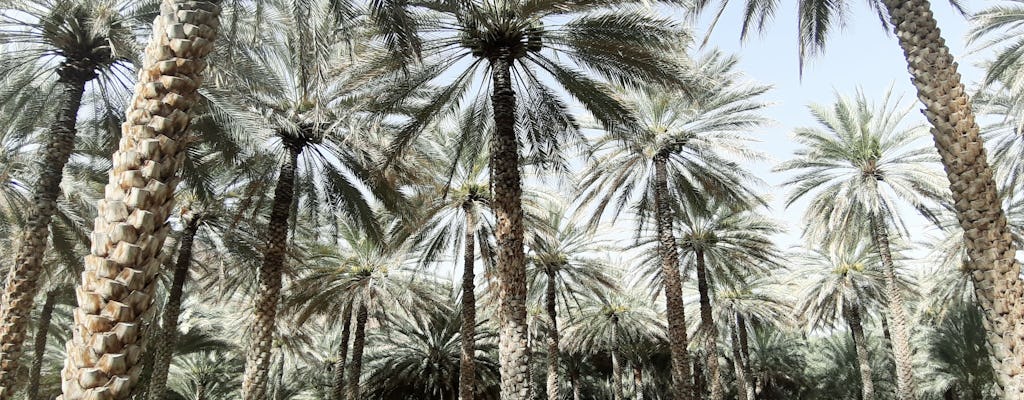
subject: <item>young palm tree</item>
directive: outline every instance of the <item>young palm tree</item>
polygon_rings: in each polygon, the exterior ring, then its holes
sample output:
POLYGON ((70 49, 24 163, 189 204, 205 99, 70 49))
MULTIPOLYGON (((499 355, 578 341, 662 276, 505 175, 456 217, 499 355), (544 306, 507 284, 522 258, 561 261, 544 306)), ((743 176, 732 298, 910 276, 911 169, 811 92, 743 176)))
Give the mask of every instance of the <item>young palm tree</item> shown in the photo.
MULTIPOLYGON (((30 186, 31 196, 25 216, 26 225, 17 249, 14 273, 9 276, 0 309, 0 342, 6 344, 0 352, 0 399, 9 399, 13 394, 13 373, 17 366, 25 336, 26 323, 31 310, 49 234, 50 221, 56 210, 63 170, 73 151, 77 118, 87 84, 99 76, 106 85, 112 86, 130 71, 129 57, 135 54, 133 30, 138 11, 131 2, 41 0, 0 3, 0 45, 5 46, 5 60, 0 63, 0 74, 36 79, 49 79, 56 73, 58 83, 54 89, 59 106, 53 122, 42 139, 35 167, 39 172, 30 186)), ((5 87, 2 103, 23 103, 18 97, 44 94, 29 90, 18 95, 13 87, 5 87)), ((32 112, 32 108, 18 111, 32 112)))
POLYGON ((747 140, 746 131, 762 124, 765 120, 757 112, 765 106, 758 98, 768 87, 744 84, 735 70, 736 59, 714 53, 699 62, 692 80, 713 82, 708 87, 690 95, 644 90, 626 94, 642 129, 638 132, 626 127, 611 132, 599 140, 596 158, 581 180, 583 204, 595 202, 594 222, 598 221, 608 206, 613 205, 614 219, 627 206, 636 208, 643 229, 653 215, 659 243, 658 252, 666 301, 674 368, 681 382, 689 381, 689 362, 686 353, 686 328, 676 241, 672 228, 675 208, 705 209, 707 202, 716 201, 739 205, 760 201, 748 188, 759 181, 725 156, 729 153, 751 159, 759 156, 745 147, 747 140))
POLYGON ((749 338, 756 329, 775 329, 792 326, 790 315, 792 311, 790 301, 782 295, 777 285, 766 279, 754 276, 741 287, 718 288, 719 292, 716 296, 716 320, 729 332, 738 392, 740 399, 755 400, 758 383, 752 368, 749 338))
POLYGON ((793 188, 787 198, 787 206, 804 197, 812 197, 804 218, 811 227, 805 232, 811 239, 821 238, 825 242, 856 242, 862 235, 869 234, 878 252, 886 282, 886 292, 900 399, 912 398, 915 393, 908 317, 899 288, 890 243, 889 226, 895 226, 904 234, 906 230, 897 210, 899 202, 906 202, 930 218, 929 203, 941 202, 945 194, 942 177, 936 169, 931 168, 936 158, 928 149, 915 147, 914 142, 925 133, 919 128, 904 129, 899 126, 910 108, 901 109, 889 91, 878 106, 873 107, 861 91, 852 99, 839 96, 832 107, 811 106, 811 112, 825 129, 805 128, 796 130, 796 140, 804 146, 796 151, 796 158, 780 164, 776 170, 799 173, 784 183, 793 188))
POLYGON ((150 305, 155 285, 153 280, 160 266, 157 256, 169 231, 167 220, 172 211, 176 177, 188 143, 185 133, 206 56, 212 49, 219 22, 219 7, 211 1, 163 1, 160 15, 154 22, 153 31, 131 105, 128 110, 118 151, 113 154, 113 166, 104 200, 99 202, 99 213, 92 239, 91 255, 86 257, 84 278, 76 291, 78 302, 74 337, 67 342, 67 357, 63 371, 63 400, 99 397, 123 398, 128 395, 141 369, 138 359, 142 352, 141 319, 150 305))
MULTIPOLYGON (((979 296, 989 327, 988 341, 993 348, 993 362, 999 372, 998 384, 1009 398, 1024 397, 1024 336, 1017 333, 1024 328, 1024 320, 1020 316, 1024 310, 1024 284, 1019 277, 1020 265, 1014 258, 1017 249, 1011 238, 1004 212, 1000 205, 997 186, 990 167, 973 108, 953 57, 942 36, 928 0, 868 0, 868 5, 877 13, 884 28, 893 31, 904 54, 918 98, 924 106, 923 112, 931 125, 931 132, 949 182, 955 211, 968 239, 968 248, 979 296)), ((843 24, 850 2, 802 0, 798 2, 799 50, 801 65, 807 56, 822 52, 832 30, 843 24)), ((779 0, 747 0, 742 31, 744 37, 752 25, 764 30, 778 8, 779 0)), ((905 400, 915 398, 911 379, 906 371, 901 371, 898 398, 905 400)), ((700 0, 694 10, 702 10, 711 1, 700 0)))
POLYGON ((396 142, 399 149, 423 126, 452 109, 467 97, 481 104, 489 93, 494 130, 490 140, 492 204, 496 216, 497 260, 500 289, 500 355, 503 399, 522 399, 529 393, 527 341, 525 261, 519 143, 556 152, 564 146, 566 137, 578 140, 582 137, 566 103, 543 82, 555 82, 608 127, 629 124, 629 114, 600 81, 585 75, 584 70, 596 72, 599 77, 633 86, 643 83, 679 84, 679 66, 669 54, 683 40, 681 30, 669 21, 656 18, 627 7, 605 3, 583 3, 561 0, 536 2, 523 0, 504 2, 444 0, 407 2, 418 16, 418 28, 424 33, 423 48, 431 50, 423 66, 401 78, 402 84, 380 103, 385 111, 405 104, 410 95, 447 71, 453 71, 455 78, 430 94, 396 142), (521 119, 524 109, 546 116, 544 124, 533 123, 541 119, 521 119), (479 96, 465 96, 472 88, 479 88, 479 96))
POLYGON ((615 290, 617 286, 615 279, 606 272, 611 268, 606 261, 596 257, 602 250, 607 251, 607 246, 593 238, 593 234, 584 227, 575 224, 565 216, 566 209, 555 204, 549 204, 547 217, 542 226, 531 226, 531 234, 527 239, 527 286, 535 298, 542 298, 547 318, 547 371, 546 392, 549 399, 560 399, 559 346, 560 334, 558 326, 557 304, 561 303, 563 311, 582 298, 599 297, 605 292, 615 290))

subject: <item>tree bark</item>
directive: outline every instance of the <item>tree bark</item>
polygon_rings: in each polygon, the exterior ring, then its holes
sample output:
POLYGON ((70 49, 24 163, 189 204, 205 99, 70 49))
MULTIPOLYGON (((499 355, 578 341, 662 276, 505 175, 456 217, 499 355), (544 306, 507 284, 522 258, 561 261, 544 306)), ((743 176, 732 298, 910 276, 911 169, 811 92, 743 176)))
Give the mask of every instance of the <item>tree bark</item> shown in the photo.
POLYGON ((349 395, 348 400, 361 400, 361 392, 360 381, 362 370, 362 361, 365 344, 365 329, 368 318, 368 311, 365 304, 360 304, 356 316, 356 329, 354 337, 352 353, 352 361, 349 372, 349 381, 348 385, 349 395))
POLYGON ((897 398, 901 400, 916 400, 912 361, 912 350, 910 346, 910 334, 908 330, 908 319, 903 303, 902 295, 898 287, 896 274, 889 242, 888 232, 884 222, 873 217, 870 223, 873 235, 874 244, 880 255, 885 279, 889 314, 892 324, 890 333, 892 337, 891 343, 896 367, 897 387, 897 398))
POLYGON ((338 352, 338 358, 335 363, 332 385, 333 387, 333 399, 338 400, 345 400, 345 379, 346 361, 348 353, 351 331, 352 304, 348 304, 343 311, 342 343, 338 352))
POLYGON ((613 392, 614 400, 624 400, 623 377, 623 372, 621 363, 619 357, 620 348, 618 338, 618 332, 619 328, 617 315, 612 315, 612 323, 613 327, 611 333, 611 348, 610 350, 612 362, 613 376, 613 392))
POLYGON ((724 396, 717 350, 717 327, 714 322, 711 305, 705 255, 703 251, 699 249, 695 251, 696 266, 701 315, 701 328, 705 335, 704 347, 706 354, 706 364, 709 374, 710 400, 722 400, 724 396))
POLYGON ((692 359, 693 365, 693 386, 692 391, 694 399, 701 399, 705 398, 705 393, 706 387, 704 377, 703 367, 701 366, 699 356, 692 359))
POLYGON ((560 399, 559 390, 558 368, 559 364, 559 333, 557 321, 556 301, 555 272, 552 267, 546 267, 547 280, 545 302, 547 315, 549 319, 550 327, 547 343, 547 393, 548 399, 560 399))
POLYGON ((0 400, 7 400, 13 396, 17 368, 37 290, 39 276, 43 266, 43 259, 50 233, 49 226, 56 209, 64 167, 74 149, 77 116, 87 82, 96 75, 92 70, 78 67, 75 63, 65 62, 58 71, 60 76, 58 83, 61 89, 61 106, 54 122, 44 138, 45 142, 38 156, 39 164, 34 167, 40 172, 32 187, 32 200, 13 267, 8 276, 0 310, 0 400))
POLYGON ((738 335, 737 320, 731 326, 731 330, 730 334, 732 351, 734 368, 736 376, 736 388, 738 393, 738 397, 743 400, 754 400, 754 394, 753 387, 750 382, 743 365, 743 359, 740 340, 738 335))
POLYGON ((874 400, 874 390, 872 378, 872 372, 868 352, 868 344, 864 332, 861 319, 861 313, 858 305, 844 305, 843 310, 844 317, 849 325, 856 349, 862 386, 862 400, 874 400))
POLYGON ((678 400, 689 399, 693 390, 690 381, 689 357, 687 353, 688 342, 686 328, 684 305, 682 297, 682 285, 680 276, 677 245, 672 229, 673 219, 667 180, 667 155, 658 153, 653 159, 655 169, 653 182, 654 186, 655 217, 657 221, 657 229, 659 245, 658 251, 661 260, 666 300, 666 311, 668 323, 669 344, 671 354, 673 383, 672 398, 678 400))
POLYGON ((212 1, 163 0, 161 14, 154 22, 154 33, 147 47, 134 97, 127 112, 118 149, 115 153, 104 200, 99 202, 90 255, 85 258, 85 271, 76 292, 78 305, 74 312, 74 333, 67 343, 67 356, 62 373, 62 400, 99 399, 121 400, 128 397, 142 367, 138 360, 144 351, 142 321, 148 317, 161 260, 157 257, 170 230, 167 220, 173 211, 175 187, 179 179, 177 175, 185 158, 188 140, 185 136, 191 108, 199 99, 197 92, 206 57, 212 49, 219 24, 219 7, 212 1))
POLYGON ((156 341, 153 371, 150 379, 148 400, 163 400, 165 392, 168 374, 178 333, 178 319, 180 315, 183 289, 189 274, 192 257, 194 239, 198 231, 200 222, 198 217, 194 216, 185 218, 185 226, 179 246, 179 253, 175 263, 172 285, 169 292, 162 316, 162 327, 153 329, 162 329, 163 336, 156 341))
POLYGON ((746 378, 746 385, 745 389, 747 398, 752 400, 756 398, 757 391, 755 387, 755 383, 756 379, 751 368, 750 354, 746 323, 744 317, 738 313, 735 313, 735 321, 740 351, 740 365, 746 378))
POLYGON ((246 364, 242 390, 243 400, 266 400, 266 394, 277 307, 279 301, 288 243, 289 220, 293 201, 298 157, 305 143, 286 137, 282 139, 288 153, 281 167, 275 189, 270 218, 268 223, 267 244, 262 265, 258 273, 258 287, 254 307, 254 319, 249 347, 247 351, 246 364))
POLYGON ((579 374, 577 370, 574 369, 570 371, 569 376, 573 394, 573 400, 582 400, 581 393, 579 378, 579 374))
POLYGON ((633 381, 635 389, 635 400, 643 400, 644 396, 643 375, 643 371, 639 362, 638 362, 633 365, 633 381))
POLYGON ((33 362, 31 366, 26 396, 27 400, 41 400, 39 396, 40 380, 45 353, 49 330, 54 310, 58 297, 58 294, 56 290, 46 293, 44 302, 38 321, 36 334, 34 340, 34 353, 33 362))
POLYGON ((529 354, 527 343, 525 258, 523 244, 523 214, 521 200, 522 194, 517 135, 515 131, 516 117, 516 100, 510 73, 513 56, 506 54, 490 60, 493 86, 492 103, 495 126, 491 146, 491 169, 494 198, 493 208, 497 221, 495 233, 498 251, 497 259, 499 280, 499 358, 501 381, 500 386, 501 400, 522 400, 528 397, 530 383, 529 354))
POLYGON ((464 268, 462 280, 462 322, 460 335, 461 341, 461 352, 459 382, 459 400, 474 400, 475 394, 475 336, 476 314, 475 289, 475 222, 472 217, 472 205, 467 201, 463 206, 466 216, 466 222, 464 242, 464 268))
POLYGON ((883 0, 907 62, 919 99, 925 106, 923 112, 932 126, 931 132, 949 179, 956 213, 964 232, 968 255, 975 270, 972 275, 979 303, 985 312, 987 340, 992 352, 997 384, 1005 399, 1024 399, 1024 329, 1021 325, 1024 305, 1024 285, 1019 278, 1021 266, 1015 259, 1016 248, 1004 212, 971 105, 954 60, 947 49, 927 0, 883 0))

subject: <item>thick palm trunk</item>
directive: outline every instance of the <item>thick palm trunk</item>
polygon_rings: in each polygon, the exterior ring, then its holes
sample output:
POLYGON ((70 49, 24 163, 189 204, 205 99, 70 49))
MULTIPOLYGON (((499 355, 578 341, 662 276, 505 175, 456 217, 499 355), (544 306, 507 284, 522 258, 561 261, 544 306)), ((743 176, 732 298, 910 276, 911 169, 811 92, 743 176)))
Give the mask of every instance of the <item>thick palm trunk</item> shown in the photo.
POLYGON ((351 304, 346 306, 343 312, 342 324, 343 324, 341 340, 342 340, 334 368, 332 385, 333 391, 333 400, 344 400, 345 396, 345 379, 346 361, 348 353, 351 333, 351 326, 352 308, 351 304))
POLYGON ((356 327, 353 344, 352 353, 352 360, 349 372, 348 395, 348 400, 361 400, 361 395, 360 379, 362 371, 362 362, 365 345, 365 329, 368 318, 368 311, 365 304, 360 304, 356 316, 356 327))
POLYGON ((281 167, 275 189, 270 218, 268 224, 267 245, 258 275, 259 282, 254 307, 254 319, 249 347, 247 351, 242 391, 243 400, 266 400, 266 394, 277 307, 280 297, 285 259, 287 250, 290 213, 293 201, 298 157, 302 150, 303 144, 297 140, 286 137, 282 139, 288 153, 281 167))
POLYGON ((521 202, 522 193, 518 143, 515 130, 516 118, 516 101, 511 78, 511 55, 505 55, 491 59, 492 82, 493 86, 492 103, 495 124, 491 147, 491 169, 494 198, 493 208, 497 222, 495 233, 498 251, 497 259, 499 280, 499 357, 501 381, 500 390, 502 400, 522 400, 528 397, 530 384, 529 356, 527 330, 525 258, 523 244, 523 214, 521 202))
POLYGON ((460 334, 461 344, 461 352, 459 382, 459 400, 473 400, 475 389, 475 337, 476 313, 475 290, 475 223, 471 217, 472 207, 467 203, 464 207, 466 218, 464 253, 464 269, 462 279, 462 317, 460 334))
POLYGON ((620 348, 618 338, 618 315, 612 315, 612 323, 613 327, 611 331, 611 346, 610 350, 612 363, 612 383, 614 400, 624 400, 623 377, 623 371, 619 356, 620 348))
POLYGON ((150 307, 161 263, 158 256, 170 229, 167 219, 172 214, 177 174, 184 159, 187 141, 184 136, 189 120, 190 107, 199 99, 196 90, 200 83, 205 57, 212 49, 219 22, 219 7, 212 1, 164 0, 139 75, 139 80, 122 131, 119 148, 112 157, 113 166, 103 200, 99 202, 90 255, 85 258, 85 271, 76 292, 78 305, 74 312, 74 334, 67 344, 67 356, 62 374, 63 400, 96 399, 124 399, 128 397, 141 371, 140 356, 144 350, 142 323, 150 307))
POLYGON ((559 390, 558 368, 559 364, 559 333, 557 321, 555 275, 553 268, 549 267, 546 269, 547 279, 545 298, 545 302, 546 310, 550 325, 549 334, 547 340, 547 399, 560 399, 559 390))
POLYGON ((49 330, 58 295, 57 291, 51 291, 45 294, 45 300, 40 313, 36 334, 34 340, 34 356, 30 371, 26 395, 26 399, 31 400, 40 400, 39 395, 41 371, 44 359, 49 330))
POLYGON ((947 173, 957 215, 965 234, 967 251, 975 271, 972 275, 979 303, 985 311, 987 338, 992 351, 997 383, 1006 399, 1024 398, 1024 331, 1022 316, 1024 309, 1024 285, 1019 278, 1020 266, 1014 258, 1016 250, 1000 203, 1000 199, 971 105, 955 63, 942 37, 927 0, 883 0, 902 48, 920 100, 925 106, 924 113, 932 126, 931 132, 947 173))
POLYGON ((902 295, 897 285, 897 279, 889 242, 888 232, 884 222, 872 218, 871 225, 874 243, 880 255, 885 278, 888 303, 889 318, 892 322, 890 333, 892 339, 890 343, 892 347, 896 367, 897 387, 897 398, 901 400, 916 400, 912 361, 912 350, 910 346, 910 335, 908 331, 908 319, 903 303, 902 295))
POLYGON ((713 320, 705 256, 702 250, 697 250, 695 254, 701 317, 701 329, 705 335, 704 347, 706 355, 706 365, 709 372, 710 400, 722 400, 724 395, 723 390, 717 350, 717 328, 713 320))
POLYGON ((164 397, 169 368, 172 358, 178 331, 178 319, 180 315, 184 284, 187 280, 191 263, 194 239, 199 229, 199 217, 186 218, 186 225, 179 246, 179 253, 176 261, 172 283, 162 316, 162 337, 155 342, 153 371, 150 379, 148 400, 162 400, 164 397))
POLYGON ((0 311, 0 400, 6 400, 13 396, 16 372, 32 309, 49 235, 49 224, 56 209, 64 167, 74 149, 75 126, 86 83, 94 77, 93 71, 82 69, 71 63, 66 63, 59 68, 60 78, 58 82, 61 89, 61 106, 54 122, 44 139, 46 143, 40 151, 37 169, 40 173, 32 188, 32 201, 13 268, 8 277, 0 311))
POLYGON ((743 357, 737 327, 734 322, 731 326, 731 330, 730 334, 732 351, 734 368, 736 376, 736 387, 739 399, 744 400, 754 400, 754 394, 753 387, 750 383, 743 364, 743 357))
POLYGON ((677 243, 672 231, 673 219, 667 180, 667 154, 658 154, 653 159, 655 169, 654 176, 654 191, 655 213, 659 245, 658 250, 661 261, 666 304, 666 310, 668 326, 669 344, 671 354, 673 383, 672 398, 678 400, 690 398, 693 391, 690 381, 689 357, 687 353, 688 342, 686 328, 684 305, 682 297, 682 285, 679 269, 677 243))
POLYGON ((643 372, 639 361, 633 365, 633 380, 635 391, 635 400, 643 400, 644 396, 643 376, 643 372))
POLYGON ((755 385, 756 378, 752 372, 746 323, 744 317, 737 312, 735 315, 735 321, 738 339, 739 339, 740 358, 740 365, 747 380, 745 388, 747 398, 753 400, 758 392, 755 385))
POLYGON ((844 317, 849 325, 856 349, 862 388, 862 400, 874 400, 874 390, 872 378, 872 372, 868 352, 868 344, 864 332, 861 319, 861 314, 858 306, 854 306, 844 305, 843 310, 844 317))
POLYGON ((693 386, 692 395, 694 399, 701 399, 705 398, 706 385, 705 384, 703 368, 700 362, 699 358, 693 358, 693 386))

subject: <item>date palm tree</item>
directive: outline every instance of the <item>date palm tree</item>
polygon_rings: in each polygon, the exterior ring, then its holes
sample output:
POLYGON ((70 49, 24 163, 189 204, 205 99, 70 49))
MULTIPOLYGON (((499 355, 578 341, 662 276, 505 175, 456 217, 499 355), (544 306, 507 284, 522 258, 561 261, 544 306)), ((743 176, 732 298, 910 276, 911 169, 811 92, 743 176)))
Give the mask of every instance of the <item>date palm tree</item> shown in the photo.
MULTIPOLYGON (((955 61, 941 33, 928 0, 868 0, 867 4, 876 13, 884 29, 894 32, 903 53, 924 114, 931 125, 931 133, 947 177, 958 219, 967 236, 972 269, 980 273, 973 274, 988 324, 988 341, 994 350, 992 362, 997 368, 1000 391, 1010 398, 1021 398, 1024 393, 1024 336, 1016 333, 1024 329, 1024 319, 1019 318, 1024 308, 1024 284, 1019 276, 1020 265, 1014 257, 1017 249, 1011 238, 1005 213, 1001 206, 993 170, 990 166, 974 110, 955 61)), ((799 50, 801 70, 806 57, 823 52, 832 31, 846 22, 849 1, 800 0, 798 4, 799 50)), ((780 0, 746 0, 741 35, 746 36, 752 28, 765 30, 778 8, 780 0)), ((903 400, 914 399, 912 379, 904 368, 900 368, 898 397, 903 400)), ((700 12, 711 0, 699 0, 694 9, 700 12)), ((953 1, 954 7, 963 12, 958 3, 953 1)))
POLYGON ((672 50, 684 40, 681 29, 673 23, 619 4, 521 0, 504 2, 444 0, 407 2, 423 35, 422 47, 432 52, 424 55, 423 66, 407 74, 400 68, 401 84, 379 103, 381 110, 392 110, 408 103, 409 97, 446 72, 453 76, 428 96, 395 142, 399 150, 409 143, 422 126, 439 118, 464 100, 485 103, 489 94, 494 130, 490 138, 492 205, 496 218, 497 261, 500 290, 500 354, 503 399, 523 399, 529 393, 526 312, 526 288, 523 221, 520 143, 548 156, 582 138, 575 120, 568 112, 568 106, 547 81, 563 89, 607 127, 629 125, 632 117, 601 80, 636 86, 642 83, 681 84, 672 50), (589 77, 584 71, 594 71, 598 78, 589 77), (547 117, 533 119, 527 113, 547 117), (478 96, 466 95, 477 88, 478 96))
POLYGON ((902 129, 900 124, 910 109, 902 107, 889 91, 876 107, 860 91, 853 99, 839 96, 831 107, 811 105, 811 112, 824 128, 800 128, 795 132, 796 141, 803 146, 796 151, 795 158, 779 165, 776 170, 798 172, 784 183, 792 188, 786 200, 787 206, 804 197, 812 198, 804 217, 810 227, 805 233, 813 240, 821 238, 823 242, 854 242, 869 234, 880 256, 882 271, 886 279, 886 295, 900 398, 911 398, 915 396, 909 321, 899 288, 890 243, 890 226, 898 229, 897 237, 906 235, 906 229, 897 209, 900 203, 909 204, 927 217, 935 219, 928 207, 942 201, 945 195, 943 180, 935 165, 936 157, 929 149, 916 147, 914 143, 925 133, 917 127, 902 129))
POLYGON ((661 267, 661 285, 665 292, 674 370, 683 382, 689 381, 689 363, 686 353, 687 340, 677 244, 672 227, 676 208, 704 209, 709 202, 716 201, 740 205, 760 202, 750 188, 760 181, 727 157, 731 155, 754 160, 760 155, 746 147, 748 140, 747 131, 761 125, 765 120, 758 112, 766 105, 757 98, 768 90, 766 86, 744 84, 735 68, 737 59, 713 53, 698 62, 691 80, 710 81, 706 88, 691 94, 678 94, 650 89, 627 92, 623 95, 634 110, 641 128, 638 132, 628 127, 612 131, 598 140, 595 158, 581 179, 581 203, 594 205, 594 222, 599 221, 608 206, 612 206, 613 220, 627 207, 635 208, 639 218, 638 230, 648 229, 653 217, 659 244, 657 252, 661 267))

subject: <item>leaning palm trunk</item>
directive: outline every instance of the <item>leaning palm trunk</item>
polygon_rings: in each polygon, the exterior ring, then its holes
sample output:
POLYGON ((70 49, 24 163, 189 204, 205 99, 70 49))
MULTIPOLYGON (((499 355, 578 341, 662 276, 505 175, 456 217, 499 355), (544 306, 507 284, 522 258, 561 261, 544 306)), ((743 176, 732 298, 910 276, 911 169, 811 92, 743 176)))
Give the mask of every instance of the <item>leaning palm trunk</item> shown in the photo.
POLYGON ((879 251, 886 283, 886 296, 888 300, 889 315, 892 322, 890 329, 892 349, 896 366, 897 388, 897 398, 901 400, 916 400, 912 366, 912 352, 910 346, 910 336, 908 330, 908 319, 903 304, 902 296, 898 287, 890 246, 888 233, 884 221, 873 218, 870 224, 875 247, 879 251))
POLYGON ((985 311, 987 338, 991 351, 997 384, 1007 399, 1024 398, 1024 328, 1021 324, 1024 290, 1019 277, 1021 267, 1014 258, 1016 250, 1005 217, 972 108, 954 61, 942 37, 927 0, 883 0, 902 48, 920 100, 925 106, 924 113, 933 127, 931 131, 949 179, 957 216, 965 234, 966 248, 974 269, 973 278, 979 303, 985 311))
POLYGON ((468 201, 463 208, 466 215, 466 219, 464 251, 464 270, 462 280, 462 314, 460 331, 461 343, 461 353, 459 379, 459 400, 473 400, 475 389, 475 335, 476 315, 475 292, 475 276, 474 272, 475 260, 475 222, 472 216, 472 207, 468 201))
POLYGON ((365 305, 360 303, 356 317, 356 327, 353 344, 352 353, 352 362, 350 366, 348 387, 349 395, 348 400, 360 400, 361 393, 360 380, 362 369, 362 361, 365 344, 365 329, 368 318, 368 311, 365 305))
POLYGON ((246 362, 242 391, 243 400, 266 400, 266 394, 277 307, 280 297, 287 246, 290 213, 293 201, 298 157, 303 148, 303 143, 297 139, 285 137, 282 139, 288 153, 279 173, 275 189, 270 218, 268 224, 267 247, 265 251, 263 263, 259 271, 259 283, 254 306, 254 320, 246 362))
POLYGON ((57 289, 46 293, 45 300, 39 318, 36 334, 34 340, 34 353, 33 362, 31 366, 28 385, 26 395, 26 399, 31 400, 39 400, 40 379, 51 321, 58 296, 57 289))
POLYGON ((179 246, 179 253, 175 265, 172 283, 162 315, 162 336, 156 341, 153 371, 150 378, 148 400, 162 400, 164 397, 169 369, 178 332, 178 319, 180 315, 184 284, 188 277, 192 256, 194 239, 199 229, 199 218, 195 216, 183 216, 185 226, 179 246))
POLYGON ((678 255, 675 238, 672 232, 672 215, 667 178, 667 154, 658 154, 653 159, 654 169, 654 191, 655 213, 659 245, 658 250, 661 261, 666 304, 666 311, 668 323, 669 344, 671 356, 673 385, 672 398, 677 400, 690 398, 694 392, 690 382, 690 373, 689 358, 686 350, 688 345, 681 280, 678 265, 678 255))
POLYGON ((554 270, 550 266, 546 270, 547 276, 545 305, 549 320, 550 327, 547 344, 548 349, 547 360, 547 399, 560 399, 559 390, 558 368, 559 362, 559 332, 557 322, 556 299, 555 274, 554 270))
POLYGON ((717 328, 713 320, 708 281, 705 256, 702 250, 697 250, 695 254, 699 296, 700 300, 701 320, 701 328, 705 335, 704 345, 706 356, 706 364, 709 374, 711 394, 710 400, 722 400, 724 395, 723 390, 717 350, 717 328))
POLYGON ((623 377, 623 371, 619 356, 620 348, 618 338, 618 332, 619 328, 617 315, 612 315, 612 329, 610 334, 611 338, 611 347, 610 351, 611 355, 612 365, 613 392, 614 400, 624 400, 623 377))
POLYGON ((731 330, 730 335, 733 359, 734 368, 736 376, 736 383, 737 391, 741 400, 755 400, 753 387, 750 383, 744 367, 742 352, 736 324, 731 324, 731 330))
POLYGON ((850 328, 856 350, 862 387, 862 400, 874 400, 874 390, 872 378, 872 371, 868 354, 867 341, 864 332, 861 319, 861 314, 858 305, 844 305, 843 310, 844 317, 850 328))
POLYGON ((61 89, 61 106, 55 122, 45 136, 46 143, 40 151, 39 163, 36 167, 40 173, 32 188, 32 201, 16 257, 14 268, 9 274, 0 309, 0 352, 0 400, 9 399, 13 396, 16 372, 35 295, 49 236, 49 224, 56 209, 64 167, 74 149, 75 126, 86 83, 95 76, 94 71, 79 66, 75 63, 66 62, 58 71, 60 76, 58 83, 61 89))
POLYGON ((528 397, 530 390, 529 352, 527 340, 525 258, 523 244, 523 214, 521 200, 522 193, 517 136, 515 131, 516 117, 515 113, 516 101, 511 78, 511 55, 502 55, 491 60, 493 90, 492 103, 495 124, 491 147, 491 169, 494 198, 493 207, 497 223, 495 233, 498 248, 499 302, 499 312, 500 328, 499 335, 500 391, 502 400, 523 400, 528 397))
POLYGON ((333 388, 333 400, 344 400, 345 396, 345 378, 346 362, 349 346, 351 330, 351 322, 352 310, 351 303, 344 308, 342 322, 343 326, 342 330, 341 343, 337 360, 334 367, 332 384, 333 388))
POLYGON ((67 356, 62 373, 62 400, 97 399, 124 399, 128 397, 141 371, 140 357, 144 350, 142 323, 151 304, 161 263, 158 256, 170 228, 166 221, 172 212, 177 174, 184 159, 188 138, 184 136, 189 120, 189 109, 199 99, 196 90, 200 83, 205 57, 212 49, 219 22, 219 7, 212 1, 163 0, 161 14, 154 22, 154 33, 148 46, 133 99, 127 113, 118 150, 113 154, 113 167, 103 200, 99 202, 90 255, 85 258, 85 271, 76 292, 78 305, 74 312, 74 334, 67 344, 67 356))

